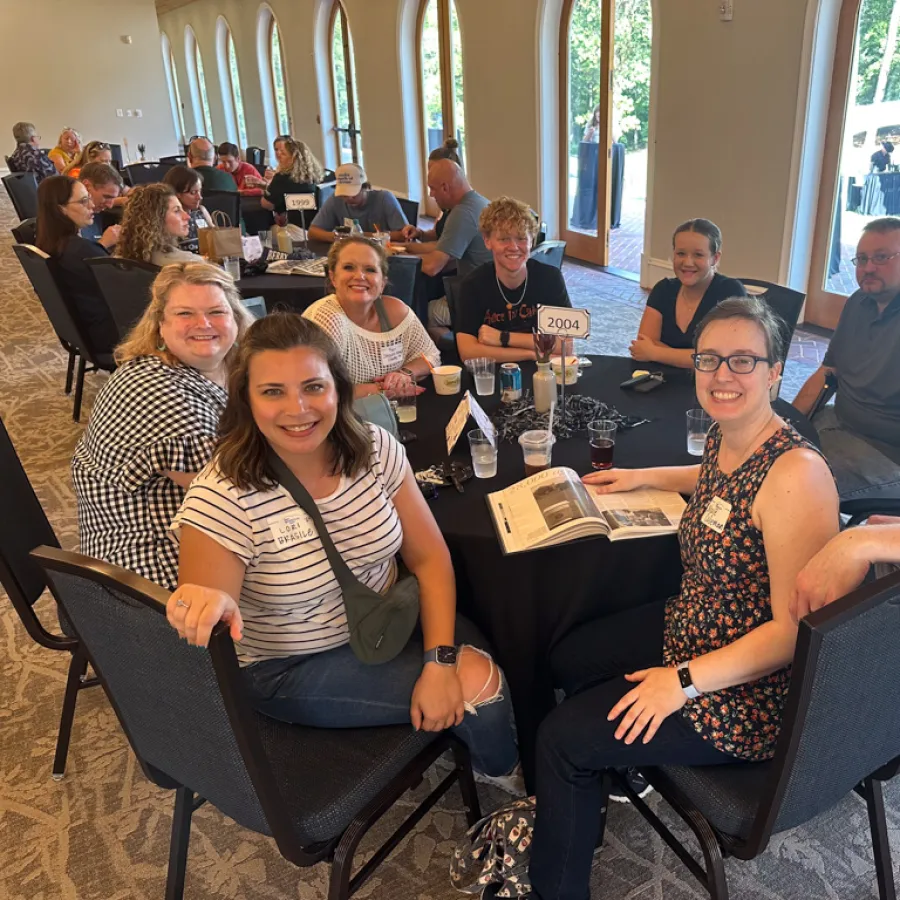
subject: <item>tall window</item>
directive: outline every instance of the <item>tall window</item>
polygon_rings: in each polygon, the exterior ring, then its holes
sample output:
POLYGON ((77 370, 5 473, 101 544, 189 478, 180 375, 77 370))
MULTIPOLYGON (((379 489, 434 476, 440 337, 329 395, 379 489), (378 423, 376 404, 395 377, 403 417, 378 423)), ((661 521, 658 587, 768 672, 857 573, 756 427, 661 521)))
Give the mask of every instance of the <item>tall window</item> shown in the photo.
POLYGON ((455 0, 423 0, 419 20, 420 77, 426 155, 452 137, 458 141, 460 154, 464 160, 465 144, 465 122, 462 49, 459 24, 455 0))
POLYGON ((271 20, 270 43, 270 69, 279 133, 284 134, 291 134, 291 124, 289 112, 281 35, 280 30, 273 16, 271 20))
POLYGON ((246 124, 236 54, 233 38, 229 29, 228 38, 228 60, 233 100, 237 122, 238 136, 238 141, 241 148, 246 150, 247 142, 246 124))
POLYGON ((242 148, 247 147, 247 136, 239 73, 233 36, 230 28, 224 17, 219 17, 217 24, 217 56, 219 79, 226 119, 229 140, 234 141, 242 148))
POLYGON ((186 58, 189 66, 193 66, 192 92, 195 111, 199 109, 200 115, 196 117, 197 127, 201 129, 206 137, 214 141, 212 122, 205 81, 205 76, 201 53, 193 31, 188 25, 185 34, 185 40, 186 58))
POLYGON ((183 114, 183 108, 177 78, 177 71, 170 41, 164 32, 161 36, 161 46, 168 89, 174 129, 176 133, 176 142, 181 143, 186 138, 183 114))
POLYGON ((341 163, 355 162, 362 165, 362 151, 360 121, 354 62, 353 43, 346 14, 342 4, 336 0, 332 13, 331 28, 331 53, 333 100, 336 124, 334 130, 338 157, 341 163))

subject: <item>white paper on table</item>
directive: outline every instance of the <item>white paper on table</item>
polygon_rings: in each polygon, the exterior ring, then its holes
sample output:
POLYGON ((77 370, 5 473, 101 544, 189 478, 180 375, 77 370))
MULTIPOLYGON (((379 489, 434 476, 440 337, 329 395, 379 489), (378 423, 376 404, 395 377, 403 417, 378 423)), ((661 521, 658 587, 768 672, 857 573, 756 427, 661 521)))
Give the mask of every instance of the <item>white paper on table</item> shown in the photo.
POLYGON ((468 390, 467 390, 458 406, 454 412, 446 428, 447 450, 449 456, 456 444, 470 416, 474 418, 479 427, 487 437, 492 447, 496 450, 496 429, 482 408, 468 390))

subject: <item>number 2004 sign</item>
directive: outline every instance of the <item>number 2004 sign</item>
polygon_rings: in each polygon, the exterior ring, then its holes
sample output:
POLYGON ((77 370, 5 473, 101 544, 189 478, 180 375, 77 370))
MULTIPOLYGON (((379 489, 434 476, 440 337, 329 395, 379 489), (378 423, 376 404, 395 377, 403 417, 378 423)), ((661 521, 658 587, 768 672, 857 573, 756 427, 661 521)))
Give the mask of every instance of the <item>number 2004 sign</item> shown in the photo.
POLYGON ((538 331, 545 334, 549 334, 569 338, 587 338, 590 334, 591 315, 589 309, 573 309, 561 307, 539 305, 537 309, 538 317, 538 331))

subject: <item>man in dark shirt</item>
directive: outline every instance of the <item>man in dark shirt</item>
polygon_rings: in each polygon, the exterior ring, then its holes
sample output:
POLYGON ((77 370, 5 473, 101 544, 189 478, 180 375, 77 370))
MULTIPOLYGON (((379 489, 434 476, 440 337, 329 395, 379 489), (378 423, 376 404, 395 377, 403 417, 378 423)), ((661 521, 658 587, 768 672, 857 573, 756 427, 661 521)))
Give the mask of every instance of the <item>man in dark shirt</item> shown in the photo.
POLYGON ((890 142, 882 142, 880 149, 871 155, 870 159, 872 172, 884 172, 891 163, 891 155, 894 149, 894 145, 890 142))
POLYGON ((824 386, 830 373, 838 380, 834 406, 826 406, 812 419, 819 433, 821 448, 833 469, 842 499, 863 499, 873 497, 900 498, 900 218, 888 217, 870 221, 863 230, 854 262, 860 290, 849 297, 820 368, 808 379, 793 403, 802 412, 809 414, 824 386))
POLYGON ((485 246, 491 253, 493 261, 480 266, 463 279, 459 287, 457 319, 455 323, 457 347, 462 360, 488 356, 500 362, 514 362, 535 359, 532 332, 537 326, 537 305, 572 307, 560 269, 528 257, 537 229, 537 223, 527 205, 508 197, 500 197, 488 204, 480 214, 479 225, 485 246))
POLYGON ((97 241, 109 250, 114 246, 118 239, 121 226, 117 223, 110 224, 104 215, 113 207, 123 188, 123 182, 118 172, 111 166, 104 163, 94 162, 84 165, 79 175, 79 179, 87 190, 92 202, 94 219, 91 224, 80 229, 80 235, 86 239, 97 241))
POLYGON ((32 123, 24 122, 18 122, 13 127, 13 136, 17 143, 16 149, 8 158, 8 164, 10 172, 34 172, 38 184, 45 178, 56 174, 56 168, 46 153, 39 146, 41 138, 36 133, 35 127, 32 123))
POLYGON ((198 172, 203 180, 203 186, 205 190, 237 191, 237 185, 231 174, 215 167, 215 147, 207 138, 199 137, 190 142, 188 154, 188 166, 198 172))

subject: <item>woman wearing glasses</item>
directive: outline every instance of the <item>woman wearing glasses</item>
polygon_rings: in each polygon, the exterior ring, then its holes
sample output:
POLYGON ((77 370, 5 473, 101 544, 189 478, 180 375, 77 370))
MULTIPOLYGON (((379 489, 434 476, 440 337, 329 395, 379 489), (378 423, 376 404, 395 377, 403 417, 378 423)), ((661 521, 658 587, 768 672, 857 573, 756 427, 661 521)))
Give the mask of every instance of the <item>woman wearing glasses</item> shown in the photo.
POLYGON ((116 229, 106 229, 99 241, 87 240, 78 232, 94 223, 94 208, 89 193, 83 184, 70 176, 56 175, 43 180, 38 189, 38 206, 36 246, 50 257, 50 265, 60 290, 74 307, 97 353, 110 355, 118 339, 118 332, 107 307, 100 294, 96 282, 85 261, 87 258, 108 256, 108 250, 116 241, 116 229))
POLYGON ((726 298, 747 296, 742 282, 718 274, 717 268, 721 258, 722 236, 720 229, 708 219, 697 218, 682 223, 673 234, 673 266, 675 277, 661 280, 652 289, 635 339, 630 346, 630 353, 635 360, 688 368, 692 367, 692 352, 696 327, 715 306, 726 298))
POLYGON ((694 359, 698 401, 714 420, 700 465, 649 469, 613 469, 584 477, 604 493, 650 487, 691 495, 678 531, 684 572, 680 595, 618 613, 575 629, 556 646, 550 663, 567 699, 544 721, 539 734, 537 765, 537 818, 530 872, 535 895, 546 900, 586 900, 593 853, 607 798, 609 769, 655 765, 711 765, 764 760, 774 755, 798 629, 788 610, 791 592, 800 569, 838 532, 838 498, 830 470, 821 455, 771 410, 768 391, 780 374, 780 332, 774 315, 760 300, 729 299, 718 305, 698 326, 694 359))

